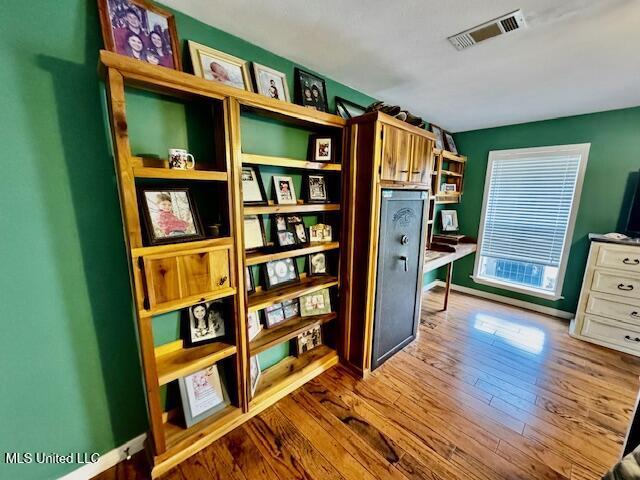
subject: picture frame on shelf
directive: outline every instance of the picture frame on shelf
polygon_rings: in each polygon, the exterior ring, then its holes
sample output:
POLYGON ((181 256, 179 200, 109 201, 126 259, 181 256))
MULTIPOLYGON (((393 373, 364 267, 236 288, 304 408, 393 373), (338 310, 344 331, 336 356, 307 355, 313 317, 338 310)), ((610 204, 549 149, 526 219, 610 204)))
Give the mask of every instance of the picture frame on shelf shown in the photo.
POLYGON ((261 216, 257 215, 246 215, 244 218, 244 238, 245 250, 254 250, 266 246, 266 240, 263 221, 261 216))
POLYGON ((265 205, 268 203, 267 198, 259 169, 254 166, 242 166, 242 183, 243 205, 265 205))
POLYGON ((295 246, 297 242, 296 240, 295 233, 292 228, 287 225, 286 216, 277 214, 273 216, 273 223, 275 231, 275 235, 277 242, 280 247, 288 247, 295 246))
POLYGON ((181 378, 178 381, 183 410, 184 418, 186 427, 188 428, 225 408, 230 402, 226 389, 224 372, 216 363, 206 368, 181 378))
POLYGON ((292 177, 288 176, 280 176, 274 175, 273 180, 276 203, 281 205, 292 204, 297 204, 297 199, 292 177))
POLYGON ((286 74, 252 61, 253 70, 257 93, 265 96, 269 98, 290 102, 290 98, 286 74))
POLYGON ((456 232, 459 230, 458 219, 456 210, 441 210, 442 231, 447 232, 456 232))
POLYGON ((247 313, 248 333, 248 341, 252 341, 262 330, 262 325, 260 322, 259 313, 256 311, 252 311, 247 313))
POLYGON ((440 127, 430 122, 429 127, 429 131, 434 134, 436 138, 435 141, 435 149, 446 150, 444 140, 443 129, 440 127))
POLYGON ((275 260, 264 263, 264 268, 265 288, 270 289, 297 282, 299 278, 297 263, 294 258, 287 258, 283 259, 275 260))
POLYGON ((300 303, 300 316, 305 317, 330 313, 331 311, 331 305, 329 291, 326 287, 324 289, 299 297, 300 303))
POLYGON ((252 85, 249 73, 248 63, 244 60, 226 53, 188 39, 188 48, 190 53, 193 71, 195 75, 206 80, 218 82, 228 86, 248 91, 253 91, 252 85))
POLYGON ((161 188, 139 187, 138 195, 145 222, 148 241, 150 245, 158 245, 191 241, 205 238, 204 233, 196 207, 192 199, 189 188, 161 188))
POLYGON ((308 254, 309 276, 320 276, 328 274, 327 267, 327 263, 326 254, 323 252, 317 252, 319 253, 308 254))
POLYGON ((284 313, 285 319, 289 319, 294 317, 299 316, 300 310, 299 301, 296 297, 296 299, 292 299, 288 300, 282 302, 284 313))
POLYGON ((284 309, 282 303, 277 303, 264 308, 265 320, 265 328, 269 329, 285 321, 286 319, 284 309))
POLYGON ((301 215, 288 215, 286 219, 287 228, 294 233, 295 240, 297 244, 304 244, 308 243, 307 233, 301 215))
POLYGON ((457 185, 454 183, 442 183, 440 187, 440 192, 444 194, 456 193, 457 191, 457 185))
POLYGON ((296 339, 296 355, 298 356, 303 354, 322 344, 322 333, 320 325, 317 325, 298 335, 296 339))
POLYGON ((322 242, 330 242, 332 239, 332 229, 331 225, 321 223, 314 225, 309 227, 309 240, 311 243, 322 242))
POLYGON ((447 150, 457 155, 458 153, 457 147, 451 133, 446 131, 443 131, 446 148, 446 150, 447 150))
POLYGON ((248 294, 255 293, 256 289, 252 272, 251 267, 245 267, 245 285, 247 293, 248 294))
POLYGON ((251 397, 254 398, 261 375, 261 370, 259 360, 257 355, 250 357, 250 363, 249 367, 250 375, 250 383, 251 397))
POLYGON ((189 307, 183 311, 181 326, 183 343, 185 348, 190 348, 222 340, 226 334, 226 330, 225 326, 228 316, 228 311, 223 300, 215 300, 211 301, 198 303, 189 307))
POLYGON ((366 107, 364 107, 344 98, 335 96, 336 108, 336 113, 344 119, 350 119, 359 116, 363 115, 366 111, 366 107))
POLYGON ((306 107, 314 109, 323 112, 328 112, 328 106, 325 80, 318 76, 296 67, 294 70, 294 76, 296 103, 306 107))
POLYGON ((98 0, 98 6, 104 45, 106 50, 120 54, 154 65, 158 65, 180 71, 182 70, 179 41, 177 33, 174 15, 146 0, 98 0))
POLYGON ((308 160, 313 162, 334 163, 335 161, 335 140, 332 136, 328 135, 313 134, 309 136, 308 160))
POLYGON ((327 176, 323 174, 307 174, 304 179, 306 198, 307 203, 329 203, 327 181, 327 176))

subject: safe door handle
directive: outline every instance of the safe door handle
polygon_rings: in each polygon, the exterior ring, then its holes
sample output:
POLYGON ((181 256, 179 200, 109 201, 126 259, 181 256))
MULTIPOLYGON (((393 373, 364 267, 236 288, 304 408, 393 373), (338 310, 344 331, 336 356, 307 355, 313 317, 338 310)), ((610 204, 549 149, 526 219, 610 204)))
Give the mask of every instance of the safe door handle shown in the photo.
POLYGON ((404 264, 404 271, 407 272, 408 270, 408 259, 405 255, 399 257, 402 262, 403 260, 404 264))
POLYGON ((638 265, 640 264, 640 260, 636 258, 632 260, 628 258, 625 258, 621 261, 625 264, 630 265, 638 265))
POLYGON ((631 291, 634 289, 633 285, 629 284, 630 285, 625 285, 621 283, 622 284, 618 284, 617 287, 620 290, 627 291, 631 291))

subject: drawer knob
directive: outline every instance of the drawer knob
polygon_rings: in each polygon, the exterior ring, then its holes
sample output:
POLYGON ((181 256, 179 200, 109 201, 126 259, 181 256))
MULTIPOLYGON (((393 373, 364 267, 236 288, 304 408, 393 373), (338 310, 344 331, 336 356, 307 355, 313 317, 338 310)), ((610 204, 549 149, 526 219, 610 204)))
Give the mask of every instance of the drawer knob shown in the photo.
POLYGON ((622 284, 618 284, 617 287, 620 290, 627 291, 631 291, 634 289, 633 285, 629 284, 630 285, 625 285, 621 283, 622 284))
POLYGON ((639 315, 637 311, 632 311, 629 315, 629 316, 634 317, 639 317, 639 315))
POLYGON ((628 335, 625 335, 625 340, 629 341, 640 342, 640 338, 637 337, 633 338, 628 335))
POLYGON ((226 275, 222 277, 221 276, 219 283, 220 286, 224 285, 228 278, 226 275))
POLYGON ((624 264, 631 265, 638 265, 640 264, 640 260, 636 258, 632 260, 628 258, 624 258, 623 261, 624 264))

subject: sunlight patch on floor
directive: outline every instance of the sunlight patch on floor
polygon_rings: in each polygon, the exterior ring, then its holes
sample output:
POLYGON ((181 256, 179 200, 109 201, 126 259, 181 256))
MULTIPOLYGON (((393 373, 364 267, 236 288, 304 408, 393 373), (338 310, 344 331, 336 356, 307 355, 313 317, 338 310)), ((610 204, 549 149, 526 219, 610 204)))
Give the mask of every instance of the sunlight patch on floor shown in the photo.
POLYGON ((539 328, 523 325, 516 322, 486 314, 476 313, 473 326, 476 330, 493 335, 500 338, 510 345, 527 352, 535 354, 539 354, 543 351, 546 337, 545 332, 539 328))

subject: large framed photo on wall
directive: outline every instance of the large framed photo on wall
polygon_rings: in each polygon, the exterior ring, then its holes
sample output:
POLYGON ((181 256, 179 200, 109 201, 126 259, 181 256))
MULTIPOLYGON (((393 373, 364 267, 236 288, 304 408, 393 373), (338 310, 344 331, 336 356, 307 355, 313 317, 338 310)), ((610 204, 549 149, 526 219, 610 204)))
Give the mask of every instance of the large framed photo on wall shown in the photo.
POLYGON ((229 86, 249 91, 253 91, 252 84, 250 80, 249 71, 247 62, 239 58, 195 42, 189 40, 188 43, 194 74, 206 80, 219 82, 229 86))
POLYGON ((328 106, 325 80, 311 73, 295 67, 294 74, 296 103, 319 111, 328 112, 328 106))
POLYGON ((179 44, 173 15, 145 0, 98 0, 102 32, 106 50, 114 52, 155 65, 159 65, 177 70, 182 70, 179 52, 179 44))

